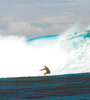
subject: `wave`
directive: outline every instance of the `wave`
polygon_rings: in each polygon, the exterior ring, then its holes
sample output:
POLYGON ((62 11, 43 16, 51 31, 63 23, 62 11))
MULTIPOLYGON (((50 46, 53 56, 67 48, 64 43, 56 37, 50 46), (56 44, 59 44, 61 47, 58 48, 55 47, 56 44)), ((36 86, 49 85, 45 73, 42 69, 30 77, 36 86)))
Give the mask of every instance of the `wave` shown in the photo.
POLYGON ((42 68, 43 68, 44 65, 46 65, 50 68, 51 72, 50 76, 51 75, 57 75, 64 74, 79 73, 90 72, 90 30, 77 31, 77 29, 70 28, 72 29, 58 35, 43 36, 36 38, 27 40, 25 37, 11 36, 4 37, 0 36, 0 77, 16 77, 25 76, 23 77, 32 76, 42 76, 43 74, 44 73, 38 70, 42 68))

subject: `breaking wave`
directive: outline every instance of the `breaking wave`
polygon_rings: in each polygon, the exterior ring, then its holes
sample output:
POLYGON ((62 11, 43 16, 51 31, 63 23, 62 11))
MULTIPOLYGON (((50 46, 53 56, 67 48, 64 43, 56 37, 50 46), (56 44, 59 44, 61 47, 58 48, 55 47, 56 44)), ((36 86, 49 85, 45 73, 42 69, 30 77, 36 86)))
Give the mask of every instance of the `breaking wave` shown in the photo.
POLYGON ((43 74, 44 73, 38 70, 42 68, 43 68, 44 65, 46 65, 50 68, 51 72, 50 76, 51 75, 57 75, 64 74, 79 73, 90 72, 90 30, 77 31, 77 29, 71 29, 61 34, 57 35, 44 36, 28 40, 24 37, 11 36, 5 37, 0 36, 0 77, 18 77, 36 76, 42 76, 43 74))

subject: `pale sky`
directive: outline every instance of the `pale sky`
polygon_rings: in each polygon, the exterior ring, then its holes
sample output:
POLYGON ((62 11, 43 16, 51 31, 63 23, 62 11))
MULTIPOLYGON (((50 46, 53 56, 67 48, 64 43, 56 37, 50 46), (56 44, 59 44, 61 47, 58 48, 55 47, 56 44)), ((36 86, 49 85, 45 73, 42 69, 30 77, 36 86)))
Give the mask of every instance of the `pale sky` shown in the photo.
POLYGON ((27 37, 27 38, 31 38, 41 36, 48 35, 59 34, 64 31, 71 27, 73 25, 77 23, 79 23, 82 25, 89 25, 90 21, 90 0, 0 0, 0 35, 14 35, 23 36, 23 35, 27 37))

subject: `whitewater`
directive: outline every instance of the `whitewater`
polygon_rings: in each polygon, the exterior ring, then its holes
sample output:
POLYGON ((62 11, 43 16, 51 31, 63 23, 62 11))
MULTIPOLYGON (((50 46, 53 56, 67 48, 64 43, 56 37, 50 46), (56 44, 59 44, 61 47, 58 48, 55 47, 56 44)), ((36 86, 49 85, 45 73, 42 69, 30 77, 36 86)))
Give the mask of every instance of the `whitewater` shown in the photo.
POLYGON ((83 73, 90 72, 90 29, 78 30, 75 28, 68 29, 69 30, 59 34, 60 35, 53 35, 43 36, 32 39, 28 39, 23 36, 22 37, 14 36, 0 36, 0 78, 9 77, 18 77, 37 76, 43 76, 44 71, 40 71, 44 66, 45 65, 49 67, 51 71, 51 75, 71 74, 74 73, 83 73))

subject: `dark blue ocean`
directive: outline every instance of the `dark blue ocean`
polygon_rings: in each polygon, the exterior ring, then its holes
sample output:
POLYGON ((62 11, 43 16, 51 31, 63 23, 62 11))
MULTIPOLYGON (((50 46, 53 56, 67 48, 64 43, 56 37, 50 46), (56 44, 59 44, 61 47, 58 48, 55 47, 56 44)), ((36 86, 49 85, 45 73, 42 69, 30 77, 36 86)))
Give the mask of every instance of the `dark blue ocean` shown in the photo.
POLYGON ((90 73, 84 73, 82 74, 73 74, 61 75, 41 77, 28 77, 12 78, 1 78, 0 81, 0 100, 90 100, 90 73))

